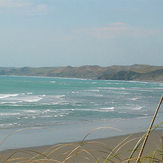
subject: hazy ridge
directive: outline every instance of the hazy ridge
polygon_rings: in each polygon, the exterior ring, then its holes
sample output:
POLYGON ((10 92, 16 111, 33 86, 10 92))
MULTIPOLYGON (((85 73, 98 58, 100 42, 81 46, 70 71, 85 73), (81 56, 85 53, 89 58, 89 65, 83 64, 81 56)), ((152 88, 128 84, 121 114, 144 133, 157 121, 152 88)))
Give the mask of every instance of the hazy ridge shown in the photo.
POLYGON ((137 64, 129 66, 111 66, 107 67, 93 66, 89 66, 74 67, 70 66, 64 67, 37 67, 39 68, 27 67, 18 68, 12 67, 0 67, 0 75, 14 75, 23 76, 21 75, 30 76, 41 76, 58 77, 79 78, 93 79, 112 80, 130 80, 151 81, 163 81, 163 66, 140 65, 137 64))

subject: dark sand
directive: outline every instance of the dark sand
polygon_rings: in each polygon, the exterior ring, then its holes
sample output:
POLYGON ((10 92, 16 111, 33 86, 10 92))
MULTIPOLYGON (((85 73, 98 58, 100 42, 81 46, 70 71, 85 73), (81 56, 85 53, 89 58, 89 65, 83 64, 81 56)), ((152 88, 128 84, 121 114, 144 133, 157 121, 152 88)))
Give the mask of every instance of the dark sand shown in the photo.
MULTIPOLYGON (((20 149, 16 149, 8 150, 0 152, 0 162, 4 163, 6 159, 9 158, 8 162, 21 162, 27 163, 27 162, 50 163, 57 162, 55 163, 63 162, 64 159, 66 163, 73 163, 73 161, 77 163, 96 163, 97 159, 100 163, 104 162, 105 159, 118 144, 121 143, 121 145, 117 148, 116 149, 111 157, 113 161, 114 163, 122 162, 127 158, 128 158, 132 150, 136 143, 139 139, 144 133, 135 133, 137 134, 130 135, 130 136, 127 140, 123 141, 124 139, 128 137, 128 135, 94 140, 83 142, 85 143, 77 142, 65 144, 60 144, 48 146, 35 147, 20 149), (128 143, 126 142, 129 141, 128 143)), ((163 153, 162 148, 163 130, 158 130, 151 133, 146 146, 145 147, 145 151, 143 152, 143 156, 150 154, 152 156, 151 152, 158 150, 163 153)), ((161 156, 156 154, 157 158, 161 160, 161 156)), ((137 151, 134 156, 138 155, 137 151)), ((144 161, 142 162, 149 162, 149 160, 144 161)), ((109 161, 109 163, 112 162, 112 161, 109 161)), ((134 162, 136 161, 132 161, 130 162, 134 162)), ((163 161, 159 161, 157 162, 161 162, 163 161)), ((140 147, 138 150, 139 151, 140 147)))

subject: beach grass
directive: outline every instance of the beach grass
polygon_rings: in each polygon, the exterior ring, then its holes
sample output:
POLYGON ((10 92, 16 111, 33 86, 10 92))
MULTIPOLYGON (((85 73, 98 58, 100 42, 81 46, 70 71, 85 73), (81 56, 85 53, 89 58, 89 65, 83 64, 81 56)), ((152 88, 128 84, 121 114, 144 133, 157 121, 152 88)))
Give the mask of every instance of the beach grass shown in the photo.
MULTIPOLYGON (((32 148, 21 149, 2 151, 0 159, 2 163, 10 163, 14 162, 21 163, 32 163, 39 162, 43 163, 45 162, 68 163, 107 163, 114 163, 123 162, 125 163, 136 162, 142 144, 145 137, 146 133, 139 133, 125 136, 119 136, 111 138, 93 140, 89 141, 85 141, 86 136, 82 141, 64 144, 59 144, 51 146, 38 147, 32 148)), ((147 145, 144 152, 139 161, 140 162, 162 162, 163 150, 162 151, 161 137, 163 130, 157 130, 155 128, 151 131, 147 145)), ((158 125, 161 126, 162 124, 158 125)))
MULTIPOLYGON (((134 134, 125 136, 120 136, 109 138, 100 139, 88 141, 83 141, 64 144, 59 144, 51 146, 38 147, 32 148, 21 149, 2 151, 0 159, 2 163, 10 163, 14 162, 21 163, 37 163, 41 162, 42 163, 46 162, 51 163, 90 163, 129 163, 136 162, 144 138, 147 133, 138 133, 134 134)), ((161 163, 163 161, 162 159, 163 153, 161 141, 161 137, 163 130, 154 129, 150 134, 148 142, 143 154, 138 162, 148 162, 150 163, 157 162, 161 163)))

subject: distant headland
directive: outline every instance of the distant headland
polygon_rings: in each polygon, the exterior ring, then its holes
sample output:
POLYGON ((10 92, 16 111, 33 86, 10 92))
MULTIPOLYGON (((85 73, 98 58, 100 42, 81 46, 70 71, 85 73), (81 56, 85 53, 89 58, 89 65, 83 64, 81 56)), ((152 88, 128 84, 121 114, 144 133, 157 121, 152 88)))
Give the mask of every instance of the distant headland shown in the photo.
POLYGON ((36 67, 38 68, 30 67, 24 67, 20 68, 10 67, 0 67, 0 75, 7 75, 28 76, 38 76, 57 77, 78 78, 82 78, 100 80, 126 80, 147 81, 163 81, 163 66, 158 66, 144 65, 134 64, 136 65, 125 66, 113 65, 115 66, 101 67, 96 65, 92 66, 86 65, 87 66, 75 67, 70 66, 64 67, 36 67))

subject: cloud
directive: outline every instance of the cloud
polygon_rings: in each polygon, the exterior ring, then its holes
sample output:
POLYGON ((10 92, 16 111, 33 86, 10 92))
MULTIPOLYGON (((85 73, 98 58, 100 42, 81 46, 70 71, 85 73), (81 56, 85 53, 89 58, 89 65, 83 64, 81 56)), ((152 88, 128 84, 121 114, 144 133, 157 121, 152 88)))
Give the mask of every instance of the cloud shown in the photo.
POLYGON ((87 34, 88 35, 92 37, 101 38, 111 38, 126 37, 124 36, 131 37, 147 37, 153 35, 154 35, 160 32, 160 30, 150 29, 148 29, 140 27, 135 27, 123 22, 113 22, 115 23, 111 23, 103 27, 94 27, 86 29, 80 29, 75 31, 77 35, 87 34))
POLYGON ((16 11, 20 11, 17 9, 21 9, 19 8, 23 9, 23 12, 27 15, 35 15, 46 14, 48 11, 48 5, 46 4, 35 4, 28 0, 0 0, 0 8, 6 8, 4 9, 9 8, 9 9, 13 8, 18 10, 16 11))

